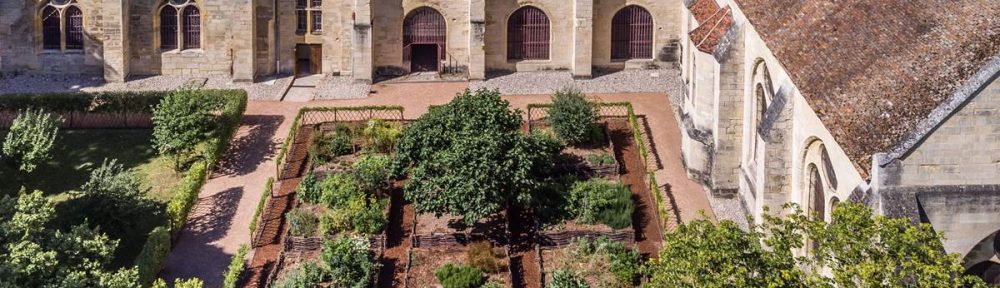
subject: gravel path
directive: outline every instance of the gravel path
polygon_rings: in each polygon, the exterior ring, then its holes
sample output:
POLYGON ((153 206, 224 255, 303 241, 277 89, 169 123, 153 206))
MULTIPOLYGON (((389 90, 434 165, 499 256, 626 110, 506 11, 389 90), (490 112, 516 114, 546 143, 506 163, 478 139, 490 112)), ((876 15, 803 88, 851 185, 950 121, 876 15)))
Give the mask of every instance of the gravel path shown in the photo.
POLYGON ((575 80, 569 71, 552 71, 522 72, 504 75, 488 75, 486 81, 472 81, 469 85, 472 90, 482 87, 500 90, 503 95, 524 95, 551 94, 560 89, 570 87, 586 93, 618 93, 641 92, 668 92, 674 84, 669 79, 676 78, 679 73, 677 69, 659 69, 655 70, 628 70, 613 72, 604 72, 596 73, 592 79, 575 80))
POLYGON ((224 75, 196 75, 135 77, 124 83, 106 83, 101 77, 79 76, 45 75, 19 75, 0 78, 0 94, 19 93, 43 93, 66 92, 145 91, 168 91, 186 87, 192 87, 214 89, 245 89, 252 100, 277 100, 291 82, 291 76, 263 80, 255 83, 237 83, 231 82, 229 77, 224 75))
POLYGON ((323 78, 317 86, 314 95, 315 99, 323 99, 327 100, 340 99, 356 99, 368 97, 371 85, 354 81, 350 76, 328 76, 323 78))

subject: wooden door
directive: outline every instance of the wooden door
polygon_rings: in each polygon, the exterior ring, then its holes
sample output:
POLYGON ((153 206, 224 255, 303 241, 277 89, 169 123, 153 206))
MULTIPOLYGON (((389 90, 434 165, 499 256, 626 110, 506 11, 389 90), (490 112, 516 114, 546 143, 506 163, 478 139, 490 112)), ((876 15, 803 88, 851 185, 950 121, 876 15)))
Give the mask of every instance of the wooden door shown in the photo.
POLYGON ((322 73, 322 45, 310 45, 310 72, 313 74, 318 74, 322 73))

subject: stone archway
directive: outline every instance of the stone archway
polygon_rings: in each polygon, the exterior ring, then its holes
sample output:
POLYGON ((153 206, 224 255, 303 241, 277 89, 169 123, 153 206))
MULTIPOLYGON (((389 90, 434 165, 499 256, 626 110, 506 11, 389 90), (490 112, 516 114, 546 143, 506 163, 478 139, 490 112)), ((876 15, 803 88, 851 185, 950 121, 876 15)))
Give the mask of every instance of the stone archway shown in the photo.
POLYGON ((404 66, 412 72, 434 72, 439 70, 440 63, 445 57, 447 34, 447 29, 445 20, 441 13, 431 7, 420 7, 412 11, 404 18, 403 29, 403 56, 404 66))

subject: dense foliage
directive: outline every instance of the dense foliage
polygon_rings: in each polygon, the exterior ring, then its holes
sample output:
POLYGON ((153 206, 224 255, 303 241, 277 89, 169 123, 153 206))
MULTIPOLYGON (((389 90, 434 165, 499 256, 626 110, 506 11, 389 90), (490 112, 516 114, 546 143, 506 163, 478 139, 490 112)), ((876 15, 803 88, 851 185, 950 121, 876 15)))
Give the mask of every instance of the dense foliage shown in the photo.
POLYGON ((373 282, 373 277, 378 265, 369 250, 371 245, 366 238, 358 238, 341 237, 324 242, 321 254, 321 258, 325 269, 328 270, 335 287, 365 288, 371 286, 373 282))
POLYGON ((74 192, 75 201, 81 202, 78 206, 88 210, 84 213, 90 222, 108 232, 112 238, 121 239, 131 231, 147 229, 158 224, 150 224, 149 221, 162 221, 163 206, 147 195, 148 189, 143 188, 143 181, 140 176, 136 175, 112 159, 104 161, 101 166, 93 170, 88 181, 80 187, 79 191, 74 192))
POLYGON ((390 153, 395 147, 397 140, 402 134, 402 129, 400 124, 386 121, 381 119, 374 119, 368 121, 361 134, 365 140, 365 149, 380 153, 390 153))
POLYGON ((628 187, 623 184, 602 179, 597 178, 574 183, 571 188, 568 197, 569 206, 576 219, 583 223, 590 224, 602 223, 616 229, 624 228, 631 225, 634 206, 631 193, 628 187))
POLYGON ((28 110, 22 112, 14 120, 4 140, 2 150, 4 158, 17 166, 21 172, 30 172, 50 158, 50 152, 56 139, 59 125, 62 121, 61 117, 46 112, 42 110, 28 110))
POLYGON ((166 227, 155 227, 149 234, 146 242, 136 260, 136 266, 138 270, 138 274, 139 284, 147 285, 157 279, 157 275, 164 265, 167 257, 171 249, 171 241, 170 234, 166 227))
POLYGON ((435 276, 441 285, 445 288, 478 288, 486 283, 486 278, 482 271, 477 268, 469 266, 453 264, 449 263, 439 268, 435 272, 435 276))
POLYGON ((240 246, 240 247, 237 253, 233 257, 225 275, 224 276, 222 288, 236 288, 237 285, 244 270, 246 264, 246 260, 245 258, 248 251, 248 246, 244 244, 240 246))
POLYGON ((732 222, 723 220, 717 225, 705 220, 699 220, 684 224, 667 234, 660 256, 650 264, 651 284, 658 287, 917 287, 983 287, 982 279, 972 276, 963 276, 963 268, 958 255, 944 253, 940 234, 935 233, 928 224, 913 225, 908 219, 895 219, 874 215, 870 209, 859 204, 845 203, 835 207, 831 224, 806 215, 794 205, 787 206, 789 215, 782 218, 765 216, 764 224, 753 227, 748 233, 732 222), (793 253, 802 250, 807 240, 812 241, 809 253, 793 253), (818 271, 824 267, 829 268, 830 273, 808 273, 805 271, 818 271))
POLYGON ((410 179, 406 187, 406 196, 413 201, 418 212, 432 212, 438 215, 446 213, 463 217, 464 222, 471 224, 499 211, 508 200, 526 200, 527 192, 539 186, 538 176, 540 172, 551 168, 552 158, 559 149, 558 143, 542 136, 524 136, 520 131, 522 120, 519 112, 511 110, 507 101, 501 99, 498 91, 481 89, 474 93, 467 90, 445 105, 433 107, 405 130, 397 145, 397 157, 399 166, 408 168, 410 179))
POLYGON ((358 158, 356 162, 352 164, 352 170, 357 179, 361 189, 365 191, 375 191, 386 188, 390 177, 390 164, 391 160, 389 156, 382 154, 365 154, 358 158))
POLYGON ((563 269, 554 271, 552 281, 545 287, 560 288, 591 288, 582 277, 576 275, 574 271, 563 269))
POLYGON ((319 219, 310 211, 303 208, 295 208, 285 214, 288 222, 288 233, 293 236, 302 237, 309 237, 314 235, 319 225, 319 219))
POLYGON ((217 97, 206 97, 195 90, 179 90, 163 98, 164 99, 154 108, 152 119, 154 125, 153 132, 153 144, 162 154, 174 156, 176 160, 195 149, 198 144, 208 139, 216 117, 212 112, 222 107, 223 101, 217 97))
POLYGON ((280 288, 312 288, 319 287, 319 284, 323 282, 325 272, 316 264, 311 262, 307 262, 295 267, 294 267, 281 278, 274 282, 271 287, 280 288))
POLYGON ((303 202, 313 204, 319 203, 321 195, 323 192, 318 185, 318 181, 314 173, 310 171, 306 173, 306 174, 299 183, 296 189, 297 198, 303 202))
POLYGON ((554 94, 552 98, 552 106, 548 112, 550 121, 553 131, 560 139, 570 144, 578 144, 585 143, 595 140, 592 136, 595 128, 596 112, 595 106, 586 100, 583 94, 578 91, 569 89, 561 89, 554 94))
POLYGON ((45 227, 54 217, 55 210, 52 203, 37 191, 29 193, 23 191, 16 199, 6 196, 0 199, 0 287, 138 287, 138 272, 134 269, 112 271, 106 270, 118 242, 82 224, 66 231, 59 231, 45 227))
MULTIPOLYGON (((315 204, 323 204, 328 208, 328 212, 322 216, 319 227, 321 234, 328 234, 343 231, 352 230, 364 234, 376 234, 381 232, 387 223, 384 211, 388 205, 388 201, 376 198, 371 191, 362 190, 367 185, 361 185, 355 173, 334 173, 327 176, 313 188, 300 186, 300 191, 316 190, 320 195, 315 204)), ((368 178, 373 179, 387 176, 371 176, 378 172, 368 171, 368 178)), ((305 202, 310 203, 312 196, 301 199, 305 202)), ((369 182, 368 186, 377 185, 369 182)), ((388 170, 382 169, 386 174, 388 170)))

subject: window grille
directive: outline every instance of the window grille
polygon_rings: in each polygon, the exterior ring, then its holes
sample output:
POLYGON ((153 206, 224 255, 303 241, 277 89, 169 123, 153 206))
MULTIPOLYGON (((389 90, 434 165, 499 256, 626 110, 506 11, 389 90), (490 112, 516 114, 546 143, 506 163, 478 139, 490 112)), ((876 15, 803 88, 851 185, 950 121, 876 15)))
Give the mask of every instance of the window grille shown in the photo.
POLYGON ((198 8, 194 6, 188 6, 184 8, 183 16, 184 38, 184 49, 196 49, 200 48, 200 12, 198 8))
POLYGON ((510 17, 508 24, 508 48, 507 55, 509 60, 538 60, 549 59, 549 49, 550 33, 549 20, 544 12, 537 8, 528 6, 519 9, 510 17))
POLYGON ((171 50, 177 48, 178 25, 177 11, 174 7, 166 6, 161 10, 160 17, 160 37, 161 49, 171 50))
POLYGON ((44 8, 42 13, 43 39, 43 49, 54 49, 56 50, 61 49, 61 29, 60 27, 61 23, 59 11, 55 8, 50 6, 44 8))
POLYGON ((612 25, 612 59, 620 60, 633 59, 652 59, 653 30, 653 24, 652 17, 648 11, 641 7, 633 5, 619 10, 613 18, 612 25))
POLYGON ((311 11, 312 21, 312 32, 321 32, 322 30, 322 12, 318 11, 311 11))

